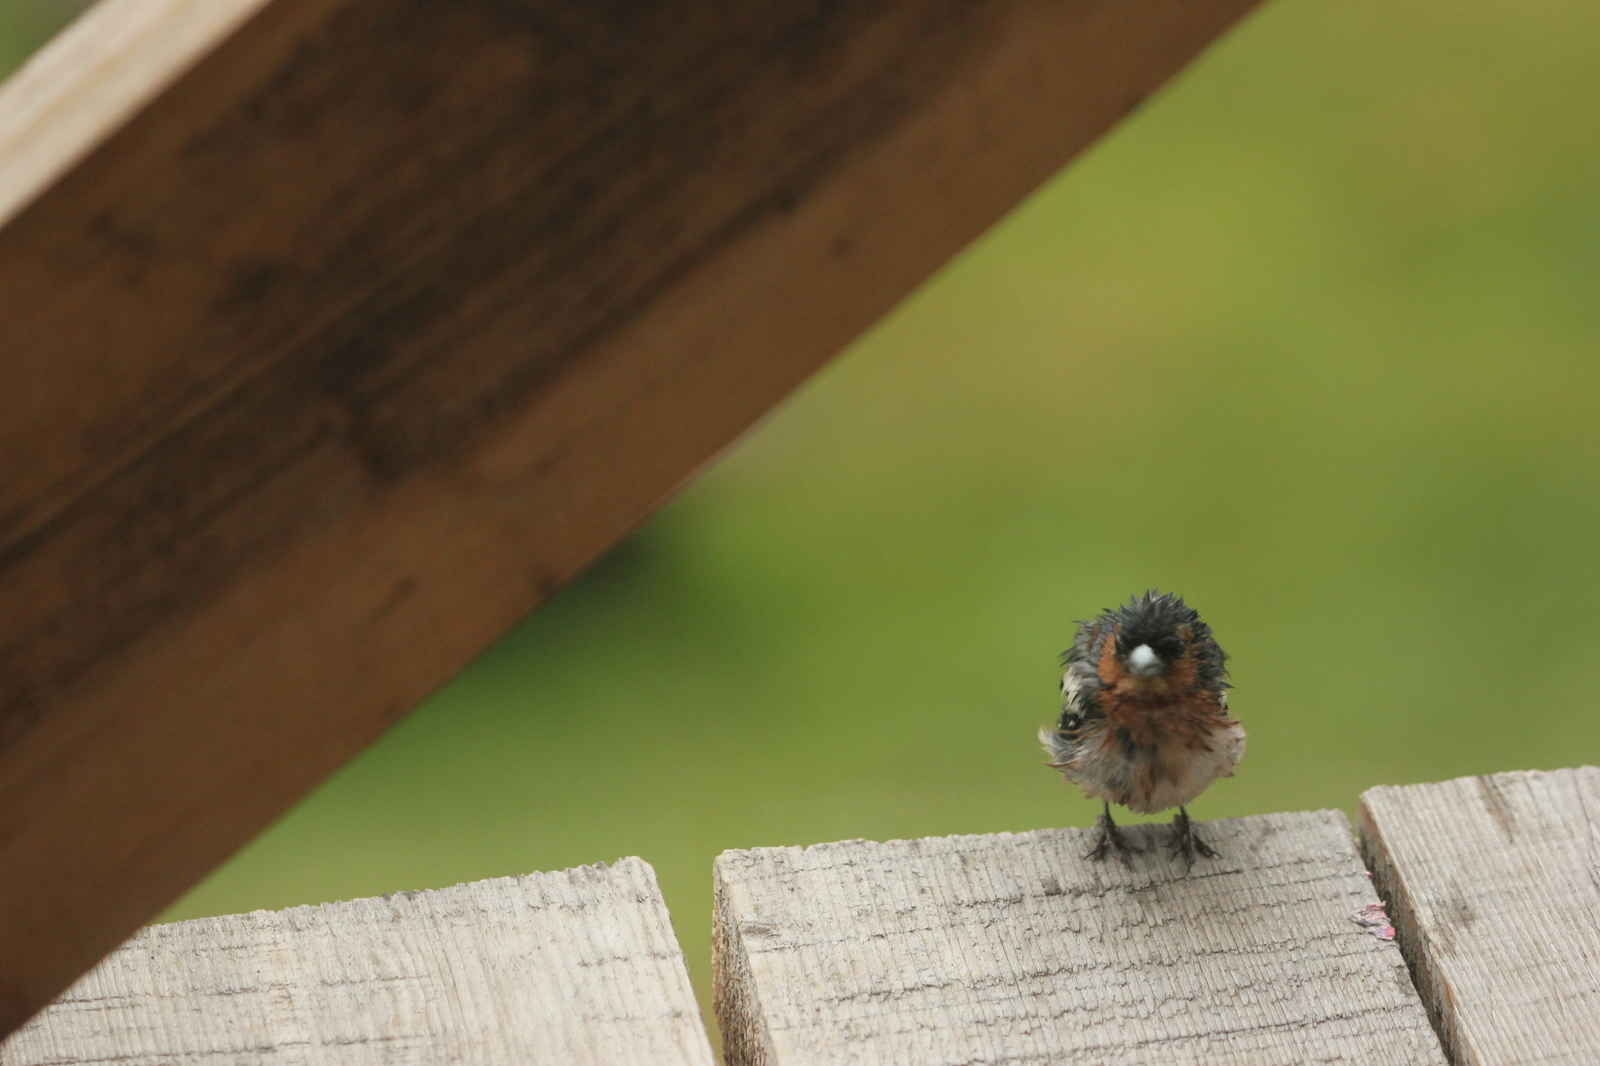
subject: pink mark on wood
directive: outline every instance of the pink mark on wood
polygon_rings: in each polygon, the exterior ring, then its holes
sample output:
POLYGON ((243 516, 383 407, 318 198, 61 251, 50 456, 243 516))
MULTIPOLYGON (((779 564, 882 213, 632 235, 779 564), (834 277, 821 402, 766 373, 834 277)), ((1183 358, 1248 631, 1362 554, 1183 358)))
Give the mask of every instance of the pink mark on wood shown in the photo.
POLYGON ((1366 931, 1381 940, 1392 941, 1395 937, 1395 931, 1385 911, 1385 905, 1380 903, 1366 905, 1352 916, 1352 920, 1366 931))

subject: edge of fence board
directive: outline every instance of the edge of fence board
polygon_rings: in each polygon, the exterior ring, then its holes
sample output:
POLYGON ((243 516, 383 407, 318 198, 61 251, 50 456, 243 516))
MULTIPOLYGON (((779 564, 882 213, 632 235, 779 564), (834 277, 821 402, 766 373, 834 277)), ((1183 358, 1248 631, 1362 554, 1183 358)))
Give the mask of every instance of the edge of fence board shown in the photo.
MULTIPOLYGON (((715 999, 731 1066, 913 1058, 920 1063, 987 1061, 1203 1062, 1444 1062, 1483 1064, 1589 1061, 1600 1046, 1600 925, 1600 769, 1582 766, 1368 790, 1360 799, 1362 868, 1341 812, 1258 815, 1204 825, 1222 855, 1186 870, 1164 851, 1165 825, 1128 830, 1145 851, 1126 866, 1085 861, 1088 829, 725 851, 714 864, 715 999), (1387 898, 1399 941, 1392 946, 1349 919, 1376 902, 1375 889, 1387 898)), ((712 1063, 670 918, 649 865, 631 857, 618 863, 340 903, 146 928, 0 1046, 0 1066, 116 1060, 138 1066, 181 1058, 202 1063, 383 1043, 427 1058, 712 1063)))
POLYGON ((729 1066, 782 1066, 853 1061, 1175 1063, 1444 1063, 1442 1052, 1396 946, 1375 937, 1351 919, 1377 898, 1341 811, 1322 811, 1222 820, 1202 827, 1223 856, 1185 869, 1162 851, 1167 826, 1139 826, 1129 832, 1148 848, 1129 868, 1082 859, 1092 832, 1071 829, 877 843, 866 841, 722 853, 715 865, 715 1001, 729 1066))
POLYGON ((1386 901, 1423 998, 1454 1063, 1591 1062, 1600 1056, 1600 936, 1600 768, 1582 767, 1549 772, 1522 771, 1425 784, 1373 788, 1362 794, 1358 811, 1362 848, 1386 901))
POLYGON ((125 122, 269 0, 101 0, 79 16, 0 85, 0 228, 125 122))
POLYGON ((490 880, 436 890, 151 926, 141 932, 0 1045, 0 1066, 117 1061, 122 1066, 160 1066, 176 1061, 199 1064, 373 1061, 471 1062, 503 1066, 528 1062, 653 1066, 712 1066, 714 1058, 654 873, 644 861, 628 857, 613 864, 490 880))
MULTIPOLYGON (((249 16, 204 56, 205 29, 133 80, 154 95, 127 115, 84 119, 12 174, 59 175, 0 230, 0 588, 0 997, 0 1032, 11 1029, 236 849, 644 517, 703 462, 1243 14, 1254 0, 892 0, 870 5, 744 0, 711 10, 668 0, 617 6, 404 0, 227 0, 228 18, 249 16)), ((120 107, 72 57, 116 57, 94 34, 143 9, 173 20, 219 0, 114 0, 41 54, 1 103, 0 130, 28 127, 28 103, 100 92, 90 110, 120 107)))

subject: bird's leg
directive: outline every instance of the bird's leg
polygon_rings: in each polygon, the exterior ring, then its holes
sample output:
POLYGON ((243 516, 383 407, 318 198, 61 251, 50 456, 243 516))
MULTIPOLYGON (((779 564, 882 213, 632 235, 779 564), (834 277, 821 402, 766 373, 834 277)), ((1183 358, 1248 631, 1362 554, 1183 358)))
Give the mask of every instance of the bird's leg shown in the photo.
POLYGON ((1120 861, 1127 865, 1129 853, 1137 853, 1141 850, 1127 841, 1113 821, 1109 808, 1109 801, 1105 801, 1102 815, 1096 819, 1096 843, 1084 857, 1094 861, 1104 861, 1108 853, 1114 851, 1120 861))
POLYGON ((1187 868, 1191 866, 1196 855, 1208 858, 1217 858, 1219 853, 1210 846, 1199 836, 1196 824, 1188 816, 1185 808, 1181 806, 1173 822, 1173 836, 1170 853, 1183 859, 1187 868))

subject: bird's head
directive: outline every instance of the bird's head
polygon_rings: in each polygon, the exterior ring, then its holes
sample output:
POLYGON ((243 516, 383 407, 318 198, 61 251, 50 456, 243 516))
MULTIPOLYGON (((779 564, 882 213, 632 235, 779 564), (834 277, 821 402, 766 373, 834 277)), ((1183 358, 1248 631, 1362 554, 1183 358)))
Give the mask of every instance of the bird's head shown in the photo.
POLYGON ((1103 682, 1118 683, 1135 692, 1165 692, 1172 684, 1220 686, 1225 683, 1224 656, 1212 637, 1209 627, 1176 594, 1159 594, 1153 591, 1132 598, 1129 602, 1104 616, 1109 634, 1099 662, 1103 682))

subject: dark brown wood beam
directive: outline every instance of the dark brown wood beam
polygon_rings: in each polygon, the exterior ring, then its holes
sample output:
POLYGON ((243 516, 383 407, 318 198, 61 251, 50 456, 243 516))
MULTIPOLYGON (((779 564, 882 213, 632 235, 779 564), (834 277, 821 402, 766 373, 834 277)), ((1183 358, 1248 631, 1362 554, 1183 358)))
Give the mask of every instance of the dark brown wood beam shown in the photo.
POLYGON ((107 0, 0 91, 0 881, 0 1031, 13 1028, 271 821, 637 523, 701 465, 982 230, 1143 99, 1249 8, 1249 0, 139 0, 107 0))

